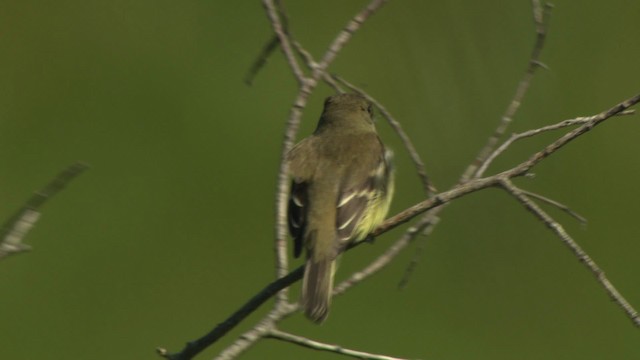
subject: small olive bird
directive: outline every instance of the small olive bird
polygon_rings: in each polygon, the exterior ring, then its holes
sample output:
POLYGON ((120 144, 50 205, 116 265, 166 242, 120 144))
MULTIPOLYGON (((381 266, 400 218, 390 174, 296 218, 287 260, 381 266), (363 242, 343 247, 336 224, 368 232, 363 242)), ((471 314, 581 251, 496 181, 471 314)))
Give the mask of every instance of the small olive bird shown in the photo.
POLYGON ((316 129, 312 135, 299 142, 288 154, 290 173, 293 178, 288 208, 288 219, 289 229, 294 239, 294 254, 297 258, 305 247, 306 251, 306 261, 302 287, 301 303, 307 317, 317 323, 323 322, 328 316, 337 258, 350 243, 364 240, 384 219, 388 211, 393 193, 393 171, 391 163, 391 152, 386 150, 375 130, 372 106, 365 98, 356 94, 340 94, 327 98, 316 129))

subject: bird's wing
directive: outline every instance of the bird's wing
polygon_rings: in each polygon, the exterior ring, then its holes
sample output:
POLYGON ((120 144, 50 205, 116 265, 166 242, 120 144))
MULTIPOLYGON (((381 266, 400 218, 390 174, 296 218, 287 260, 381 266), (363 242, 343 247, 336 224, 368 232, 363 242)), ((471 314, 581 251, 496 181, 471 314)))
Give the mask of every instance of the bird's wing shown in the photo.
POLYGON ((375 221, 367 218, 372 216, 370 207, 379 206, 378 202, 383 200, 389 190, 387 188, 391 175, 390 157, 386 154, 383 146, 376 136, 376 141, 371 150, 353 162, 345 173, 345 178, 340 189, 337 206, 336 227, 338 235, 338 246, 340 250, 353 241, 358 241, 363 239, 374 229, 363 226, 364 222, 371 226, 376 226, 375 221))
POLYGON ((289 231, 294 240, 294 256, 297 257, 301 254, 306 222, 306 211, 305 207, 308 200, 308 184, 313 175, 317 161, 316 151, 312 148, 314 145, 314 138, 310 137, 305 139, 299 143, 288 153, 287 160, 289 163, 289 170, 292 180, 288 205, 288 223, 289 231))

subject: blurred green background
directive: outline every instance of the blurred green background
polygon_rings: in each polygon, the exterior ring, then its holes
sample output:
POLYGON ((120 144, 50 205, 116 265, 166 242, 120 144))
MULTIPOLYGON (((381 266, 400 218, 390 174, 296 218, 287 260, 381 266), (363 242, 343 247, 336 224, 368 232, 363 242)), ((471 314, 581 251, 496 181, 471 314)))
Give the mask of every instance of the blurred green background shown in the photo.
MULTIPOLYGON (((272 33, 259 1, 3 1, 0 7, 0 218, 5 219, 34 191, 75 160, 85 160, 92 168, 44 207, 44 216, 26 240, 36 250, 0 262, 0 359, 156 359, 156 346, 180 350, 185 342, 205 333, 273 278, 273 200, 283 126, 297 89, 281 54, 276 51, 250 88, 242 78, 272 33)), ((584 268, 548 230, 500 190, 488 190, 463 198, 446 209, 406 290, 398 291, 397 284, 414 253, 413 246, 380 274, 335 301, 329 321, 318 327, 297 315, 280 324, 283 330, 357 349, 403 357, 427 359, 640 359, 640 334, 584 268)), ((360 30, 330 68, 382 101, 410 133, 439 190, 451 186, 487 139, 509 101, 525 67, 534 38, 529 0, 391 1, 360 30)), ((638 227, 640 166, 637 116, 612 119, 537 166, 535 179, 520 179, 517 184, 567 204, 590 220, 585 228, 556 209, 548 209, 595 259, 630 302, 640 308, 638 227)), ((577 1, 556 1, 548 41, 542 59, 551 69, 538 74, 511 130, 519 131, 601 111, 640 91, 638 64, 640 60, 640 1, 577 1)), ((341 27, 366 1, 288 1, 292 32, 316 56, 320 56, 341 27)), ((392 212, 397 212, 423 198, 418 179, 398 139, 382 121, 378 127, 384 140, 396 150, 398 189, 392 212)), ((338 357, 267 339, 245 353, 243 359, 333 359, 338 357)), ((343 258, 339 278, 366 264, 402 233, 396 230, 379 238, 375 245, 358 248, 343 258)), ((561 133, 556 133, 521 142, 494 165, 491 173, 514 165, 561 133)), ((322 85, 311 97, 300 135, 312 130, 329 89, 322 85)), ((209 359, 266 313, 265 306, 198 359, 209 359)))

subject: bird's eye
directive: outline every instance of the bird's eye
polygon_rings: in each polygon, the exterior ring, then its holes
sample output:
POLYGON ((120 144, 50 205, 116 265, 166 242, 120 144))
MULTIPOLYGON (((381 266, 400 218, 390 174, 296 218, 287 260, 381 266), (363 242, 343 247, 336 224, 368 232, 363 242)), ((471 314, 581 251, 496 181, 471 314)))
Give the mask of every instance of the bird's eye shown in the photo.
POLYGON ((373 107, 370 103, 367 108, 367 113, 368 111, 369 115, 373 117, 373 107))

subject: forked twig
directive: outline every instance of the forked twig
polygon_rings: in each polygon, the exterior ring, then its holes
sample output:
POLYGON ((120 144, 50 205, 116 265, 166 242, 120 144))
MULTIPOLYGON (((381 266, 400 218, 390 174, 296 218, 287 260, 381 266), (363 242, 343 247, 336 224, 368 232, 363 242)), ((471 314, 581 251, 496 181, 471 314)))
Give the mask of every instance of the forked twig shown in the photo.
MULTIPOLYGON (((474 161, 469 164, 463 172, 459 179, 459 183, 464 183, 473 178, 480 178, 482 175, 476 171, 493 149, 508 127, 519 109, 538 67, 546 68, 543 63, 539 60, 545 41, 551 9, 549 3, 542 6, 539 0, 532 0, 532 9, 536 35, 536 39, 524 74, 517 87, 512 99, 506 109, 497 126, 485 145, 478 153, 474 161)), ((402 287, 406 286, 410 277, 419 261, 421 250, 424 245, 420 245, 417 249, 411 262, 406 269, 402 279, 400 283, 402 287)), ((437 217, 440 212, 444 210, 445 206, 433 210, 432 214, 437 217)))
MULTIPOLYGON (((294 40, 293 44, 296 50, 305 61, 307 67, 311 70, 318 66, 318 64, 313 57, 299 42, 294 40)), ((341 93, 345 92, 330 74, 324 72, 322 75, 322 80, 328 85, 333 88, 336 92, 341 93)))
MULTIPOLYGON (((478 154, 475 160, 466 170, 461 179, 462 182, 466 181, 473 176, 477 169, 485 160, 493 150, 499 140, 504 134, 511 123, 521 104, 529 88, 537 69, 544 66, 540 60, 540 55, 544 46, 552 6, 546 2, 543 6, 539 0, 532 0, 533 15, 536 31, 536 39, 529 62, 522 79, 521 79, 513 97, 493 134, 488 140, 486 144, 478 154)), ((475 177, 481 177, 477 173, 475 177)))
MULTIPOLYGON (((493 161, 509 147, 515 142, 522 139, 535 136, 541 133, 560 129, 566 127, 585 124, 593 120, 595 116, 585 117, 580 117, 564 120, 555 124, 550 125, 535 129, 530 130, 520 133, 512 134, 510 138, 493 151, 489 156, 487 156, 476 172, 475 176, 481 178, 493 161)), ((635 110, 626 110, 615 115, 617 116, 630 115, 635 114, 635 110)))

